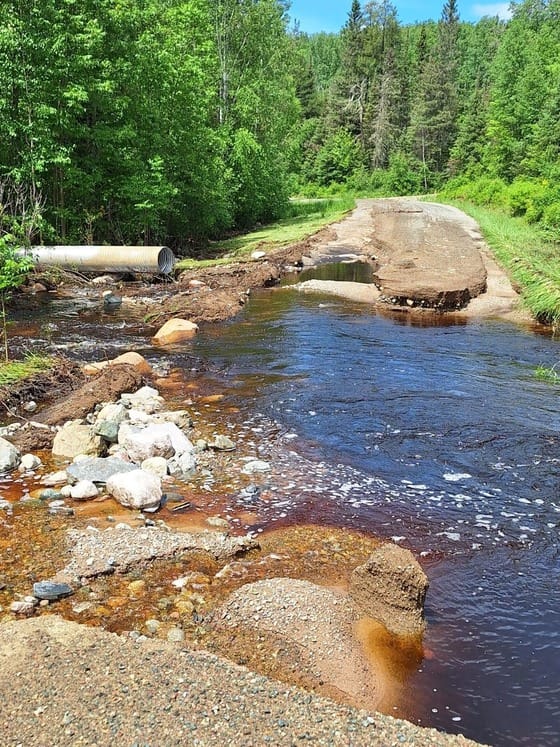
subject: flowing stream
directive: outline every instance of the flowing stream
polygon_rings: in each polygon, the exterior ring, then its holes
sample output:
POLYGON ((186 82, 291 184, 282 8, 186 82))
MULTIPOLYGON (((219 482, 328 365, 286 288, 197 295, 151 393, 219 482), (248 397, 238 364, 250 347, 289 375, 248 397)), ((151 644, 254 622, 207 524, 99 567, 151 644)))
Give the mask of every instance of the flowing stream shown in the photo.
POLYGON ((226 325, 205 328, 195 341, 166 353, 156 351, 123 311, 101 315, 97 304, 85 299, 47 299, 39 310, 21 309, 19 321, 36 348, 56 349, 83 359, 109 357, 133 348, 157 365, 184 368, 185 372, 205 370, 224 381, 229 403, 240 409, 246 432, 256 439, 274 438, 276 463, 284 479, 271 489, 271 498, 250 527, 257 531, 283 524, 318 523, 349 527, 398 542, 416 552, 430 579, 427 607, 426 659, 408 679, 408 696, 394 714, 498 746, 560 744, 560 687, 557 668, 560 654, 560 564, 558 548, 560 513, 560 417, 557 387, 535 378, 535 367, 557 363, 559 346, 552 338, 498 320, 446 325, 435 319, 418 326, 406 318, 382 318, 361 305, 322 296, 304 296, 289 288, 256 293, 241 316, 226 325))

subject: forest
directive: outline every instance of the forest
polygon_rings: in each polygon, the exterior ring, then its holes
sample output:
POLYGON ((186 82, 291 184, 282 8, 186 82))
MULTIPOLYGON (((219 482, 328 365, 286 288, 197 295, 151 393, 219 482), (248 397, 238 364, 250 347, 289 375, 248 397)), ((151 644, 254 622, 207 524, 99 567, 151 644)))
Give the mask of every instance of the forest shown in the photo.
POLYGON ((290 196, 324 196, 341 192, 374 196, 441 191, 482 204, 495 204, 555 232, 560 223, 560 0, 527 0, 512 5, 511 20, 486 17, 475 24, 460 20, 456 0, 446 0, 438 21, 413 25, 401 24, 394 6, 387 0, 349 3, 347 20, 340 33, 307 35, 291 24, 286 0, 0 0, 0 233, 26 243, 164 243, 187 255, 195 243, 287 215, 290 196))

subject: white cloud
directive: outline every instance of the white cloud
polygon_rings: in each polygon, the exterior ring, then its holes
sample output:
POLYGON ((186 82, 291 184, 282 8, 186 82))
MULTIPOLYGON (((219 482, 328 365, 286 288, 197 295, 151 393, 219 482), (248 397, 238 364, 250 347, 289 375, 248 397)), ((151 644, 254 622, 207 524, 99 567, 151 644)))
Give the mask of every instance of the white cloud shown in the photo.
POLYGON ((504 20, 511 18, 512 14, 509 2, 503 2, 501 3, 475 4, 472 9, 473 15, 479 18, 486 16, 494 17, 497 16, 501 19, 504 20))

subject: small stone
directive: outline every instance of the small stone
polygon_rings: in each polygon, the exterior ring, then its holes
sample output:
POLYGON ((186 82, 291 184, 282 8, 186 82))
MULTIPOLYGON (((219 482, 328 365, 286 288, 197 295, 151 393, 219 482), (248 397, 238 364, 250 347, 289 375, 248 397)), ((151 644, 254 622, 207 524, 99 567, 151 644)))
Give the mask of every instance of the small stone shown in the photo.
POLYGON ((38 498, 42 501, 46 501, 59 500, 63 498, 62 493, 58 490, 50 488, 41 491, 38 498))
POLYGON ((235 449, 236 447, 235 443, 227 436, 223 435, 217 435, 211 443, 207 444, 213 449, 221 451, 230 451, 235 449))
POLYGON ((29 453, 25 454, 21 457, 20 467, 23 471, 34 470, 42 464, 41 459, 34 455, 29 453))
POLYGON ((37 404, 34 400, 30 400, 30 401, 25 404, 24 404, 23 408, 25 412, 31 413, 35 412, 37 409, 37 404))
POLYGON ((40 479, 41 484, 48 486, 52 486, 60 484, 64 484, 68 482, 67 474, 65 470, 61 470, 44 476, 40 479))
POLYGON ((94 430, 95 434, 99 436, 108 442, 112 444, 117 443, 118 437, 119 427, 119 423, 115 422, 108 421, 104 421, 97 424, 94 430))
POLYGON ((261 460, 252 460, 247 462, 241 471, 245 474, 252 474, 256 472, 265 472, 271 470, 271 466, 268 462, 261 460))
POLYGON ((146 582, 141 579, 130 582, 128 585, 128 589, 131 594, 135 595, 144 593, 146 586, 146 582))
POLYGON ((167 640, 171 642, 175 642, 179 643, 185 641, 185 635, 184 631, 180 628, 174 627, 169 630, 167 634, 167 640))
POLYGON ((77 484, 71 487, 70 496, 75 500, 87 500, 95 498, 99 495, 99 491, 96 485, 92 481, 86 480, 80 480, 77 484))
POLYGON ((148 619, 145 623, 145 627, 149 634, 153 635, 156 634, 161 626, 161 624, 158 620, 154 619, 148 619))
POLYGON ((54 516, 64 516, 69 517, 74 516, 74 509, 68 506, 64 505, 55 505, 49 504, 48 514, 54 516))
POLYGON ((175 607, 177 611, 180 615, 184 617, 192 615, 194 611, 194 605, 190 600, 186 599, 178 599, 176 603, 175 602, 175 607))
POLYGON ((33 583, 33 594, 38 599, 55 601, 73 594, 74 592, 72 588, 67 584, 47 581, 33 583))
POLYGON ((230 529, 229 522, 221 517, 217 516, 207 517, 206 522, 207 524, 213 527, 222 529, 226 530, 230 529))
POLYGON ((32 613, 37 605, 38 601, 37 599, 31 600, 26 599, 12 602, 10 606, 10 611, 16 614, 21 615, 28 615, 32 613))

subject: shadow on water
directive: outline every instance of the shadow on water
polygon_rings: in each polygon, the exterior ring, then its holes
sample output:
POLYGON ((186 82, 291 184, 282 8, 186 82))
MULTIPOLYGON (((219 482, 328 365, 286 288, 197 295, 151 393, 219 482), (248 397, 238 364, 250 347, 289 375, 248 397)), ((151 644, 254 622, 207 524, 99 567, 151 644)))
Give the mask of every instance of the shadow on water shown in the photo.
POLYGON ((87 300, 52 301, 20 312, 21 345, 60 350, 78 358, 110 357, 134 347, 156 365, 163 363, 183 372, 187 381, 202 360, 222 382, 223 406, 235 421, 237 443, 274 462, 274 477, 266 480, 257 502, 235 490, 220 495, 216 509, 240 517, 238 526, 256 531, 301 523, 320 523, 348 527, 390 539, 414 550, 430 577, 424 662, 412 661, 407 702, 395 705, 394 714, 498 746, 560 744, 560 688, 556 670, 560 649, 560 562, 557 548, 560 519, 560 421, 555 388, 534 378, 537 365, 553 366, 560 354, 557 341, 502 322, 446 324, 435 315, 429 324, 409 325, 409 317, 383 318, 361 305, 326 297, 306 297, 286 289, 256 293, 239 319, 219 327, 206 327, 196 340, 170 353, 155 350, 125 310, 105 316, 87 300))

